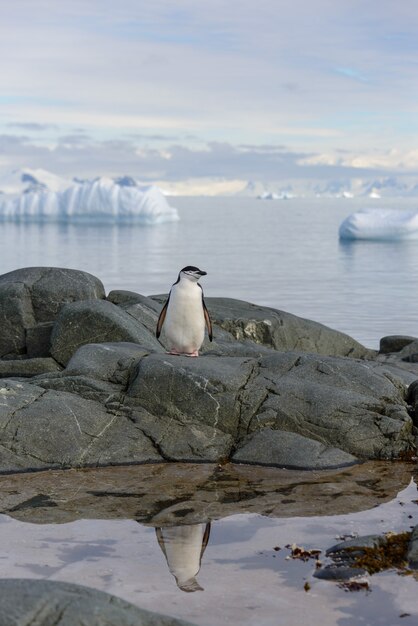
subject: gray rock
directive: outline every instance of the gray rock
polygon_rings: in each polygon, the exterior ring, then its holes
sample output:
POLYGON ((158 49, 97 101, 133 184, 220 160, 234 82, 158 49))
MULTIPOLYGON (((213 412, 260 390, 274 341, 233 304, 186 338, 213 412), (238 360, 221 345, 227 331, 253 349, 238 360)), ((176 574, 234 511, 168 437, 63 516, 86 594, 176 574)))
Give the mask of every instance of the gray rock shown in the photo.
POLYGON ((344 556, 346 552, 348 556, 353 549, 357 549, 361 551, 367 548, 378 548, 384 545, 386 541, 386 537, 379 535, 366 535, 346 540, 335 545, 328 549, 326 553, 327 556, 344 556))
POLYGON ((404 399, 406 390, 402 382, 382 371, 375 364, 357 360, 289 352, 261 358, 259 375, 246 389, 245 397, 251 396, 263 386, 268 392, 249 421, 243 417, 241 427, 250 432, 266 426, 274 429, 295 432, 332 447, 338 448, 359 458, 392 458, 416 447, 416 433, 404 399))
POLYGON ((358 462, 355 457, 339 449, 327 446, 312 439, 291 432, 281 431, 264 428, 248 436, 232 458, 233 462, 238 462, 291 468, 296 469, 329 469, 351 465, 358 462))
POLYGON ((141 609, 115 596, 83 586, 59 581, 24 579, 2 579, 0 583, 0 624, 10 626, 86 626, 154 626, 190 626, 189 622, 141 609))
POLYGON ((214 323, 230 333, 238 341, 249 340, 280 351, 289 350, 295 350, 334 356, 367 357, 372 357, 375 353, 360 344, 350 337, 316 322, 298 317, 282 311, 267 307, 258 306, 247 302, 228 298, 206 298, 206 303, 214 323))
POLYGON ((53 322, 42 322, 31 327, 26 327, 26 353, 29 358, 42 357, 47 357, 50 353, 50 340, 53 326, 53 322))
POLYGON ((111 408, 116 406, 119 412, 124 412, 122 401, 123 394, 119 385, 81 375, 77 376, 67 376, 64 371, 54 375, 46 374, 34 377, 30 382, 44 389, 48 389, 67 392, 88 400, 92 400, 99 403, 103 404, 106 409, 111 408))
POLYGON ((220 429, 203 423, 199 421, 194 423, 186 417, 170 418, 158 414, 153 416, 147 412, 132 410, 130 417, 142 432, 153 441, 155 447, 166 461, 177 461, 190 462, 194 461, 211 462, 224 461, 228 459, 234 442, 233 437, 220 429))
MULTIPOLYGON (((219 461, 233 457, 233 461, 320 469, 348 465, 359 459, 393 458, 415 449, 417 433, 404 400, 406 389, 402 382, 375 362, 294 352, 282 353, 270 350, 260 358, 246 357, 207 356, 196 359, 148 352, 140 345, 122 342, 84 345, 77 350, 64 371, 47 373, 34 377, 26 384, 4 380, 1 392, 7 400, 0 405, 6 427, 0 433, 0 444, 7 453, 1 466, 5 472, 12 467, 33 467, 63 465, 100 465, 154 460, 219 461), (55 434, 44 436, 51 427, 53 432, 66 433, 64 440, 55 434)), ((98 304, 118 308, 107 301, 98 304)))
POLYGON ((418 378, 418 363, 411 362, 402 358, 402 350, 397 353, 380 354, 375 358, 380 369, 384 364, 385 371, 402 380, 407 387, 410 384, 418 378))
POLYGON ((161 304, 147 297, 137 293, 128 291, 112 291, 109 294, 107 299, 122 308, 137 321, 144 325, 151 333, 153 335, 155 335, 156 328, 159 314, 161 310, 161 304))
POLYGON ((254 365, 249 359, 235 358, 207 358, 193 359, 168 355, 152 355, 140 361, 128 387, 125 402, 131 406, 139 406, 155 417, 148 419, 142 414, 139 425, 150 436, 166 458, 173 460, 217 460, 228 457, 238 430, 241 407, 239 396, 252 373, 254 365))
POLYGON ((71 358, 64 372, 64 376, 84 376, 124 385, 128 383, 131 367, 138 362, 141 358, 149 353, 142 347, 136 343, 122 342, 117 342, 113 343, 87 344, 78 349, 71 358))
POLYGON ((405 362, 418 363, 418 340, 416 339, 400 350, 397 355, 405 362))
POLYGON ((407 554, 408 565, 409 569, 418 570, 418 525, 416 525, 413 530, 411 536, 409 543, 407 554))
POLYGON ((417 338, 409 336, 399 335, 392 335, 381 338, 380 343, 379 352, 382 354, 394 353, 398 352, 411 343, 417 340, 417 338))
POLYGON ((63 306, 54 325, 51 340, 51 354, 59 363, 66 365, 77 349, 84 344, 103 342, 131 342, 139 344, 147 350, 156 351, 162 351, 162 347, 151 333, 141 324, 137 322, 125 311, 110 302, 102 300, 93 300, 91 301, 77 302, 63 306))
POLYGON ((161 461, 161 457, 148 437, 116 406, 111 410, 96 402, 79 397, 71 393, 46 390, 34 384, 4 380, 0 388, 0 466, 2 471, 14 471, 56 467, 72 467, 110 465, 119 463, 161 461))
POLYGON ((6 356, 14 357, 25 354, 26 350, 26 328, 34 325, 35 323, 29 290, 23 283, 0 283, 0 358, 6 356))
POLYGON ((340 566, 332 565, 327 565, 326 567, 316 570, 313 575, 316 578, 321 580, 340 581, 348 581, 354 578, 364 576, 368 574, 365 569, 341 565, 340 566))
POLYGON ((126 308, 136 304, 143 305, 145 308, 150 309, 158 316, 161 310, 161 304, 151 298, 132 291, 122 290, 113 290, 107 295, 107 300, 123 308, 126 308))
MULTIPOLYGON (((187 440, 195 428, 213 428, 212 436, 208 431, 204 439, 206 447, 207 435, 214 443, 220 432, 233 438, 233 444, 236 452, 249 443, 248 435, 266 428, 277 431, 296 434, 312 440, 310 462, 332 466, 341 462, 345 464, 353 462, 355 458, 393 458, 416 447, 416 433, 404 399, 406 389, 401 381, 380 370, 377 364, 363 361, 298 353, 274 353, 270 356, 264 356, 259 359, 209 356, 197 359, 155 354, 142 358, 131 376, 124 403, 129 407, 145 409, 147 413, 156 416, 151 433, 149 424, 142 426, 158 445, 169 450, 169 459, 183 459, 185 443, 180 441, 178 429, 187 440)), ((253 451, 257 448, 262 451, 257 437, 246 451, 248 460, 255 462, 253 451)), ((268 462, 278 451, 276 442, 273 451, 263 450, 262 462, 268 462)), ((203 459, 206 452, 194 445, 193 453, 187 459, 203 459)), ((218 452, 220 459, 225 455, 231 440, 222 440, 222 445, 218 452)), ((239 455, 235 459, 243 460, 239 455)))
POLYGON ((104 289, 102 283, 92 275, 85 272, 68 269, 41 267, 19 269, 0 276, 0 356, 18 356, 27 353, 31 356, 49 356, 49 334, 48 327, 42 327, 41 324, 53 321, 64 303, 89 299, 104 298, 104 289))
POLYGON ((234 436, 237 432, 241 409, 239 398, 240 392, 244 388, 253 372, 256 362, 249 359, 224 357, 220 358, 212 357, 198 359, 168 355, 151 355, 140 361, 127 391, 127 397, 133 400, 150 413, 190 423, 201 423, 234 436))
POLYGON ((61 371, 61 367, 53 358, 31 358, 33 359, 0 360, 0 378, 17 377, 31 377, 48 372, 56 372, 61 371))
POLYGON ((418 380, 414 380, 409 386, 407 392, 406 401, 409 406, 409 413, 414 422, 415 426, 418 426, 418 380))
POLYGON ((214 340, 210 343, 206 337, 201 352, 203 356, 222 356, 249 357, 258 358, 262 356, 271 355, 275 350, 249 340, 239 342, 233 339, 230 334, 219 327, 214 327, 214 340))

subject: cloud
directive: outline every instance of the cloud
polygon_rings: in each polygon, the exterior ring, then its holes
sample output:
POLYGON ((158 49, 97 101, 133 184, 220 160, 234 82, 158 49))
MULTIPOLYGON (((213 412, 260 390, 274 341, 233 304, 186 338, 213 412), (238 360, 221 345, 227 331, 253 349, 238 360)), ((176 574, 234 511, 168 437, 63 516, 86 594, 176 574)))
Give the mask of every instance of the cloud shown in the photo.
POLYGON ((130 175, 146 181, 183 181, 191 179, 249 180, 284 181, 291 179, 314 178, 322 179, 340 177, 350 178, 391 172, 406 173, 418 170, 418 152, 371 153, 367 156, 348 152, 328 153, 305 152, 293 150, 282 145, 234 145, 228 142, 211 142, 203 146, 190 147, 175 143, 160 149, 141 144, 131 139, 120 139, 97 141, 83 135, 62 136, 54 145, 42 145, 24 136, 0 135, 0 164, 3 171, 26 167, 46 169, 69 178, 74 176, 82 177, 130 175))
POLYGON ((182 138, 179 136, 172 135, 156 134, 129 133, 126 136, 134 140, 158 142, 163 141, 165 142, 170 141, 170 142, 179 140, 182 138))
POLYGON ((58 143, 62 145, 68 145, 77 146, 85 144, 91 141, 91 137, 84 133, 73 133, 75 134, 64 135, 58 137, 58 143))
POLYGON ((129 0, 110 6, 109 2, 70 0, 59 2, 21 0, 6 7, 0 25, 0 53, 7 70, 2 78, 1 118, 23 130, 25 124, 38 124, 38 131, 54 123, 71 135, 71 126, 81 126, 99 141, 115 130, 149 135, 149 141, 176 141, 190 132, 211 140, 243 143, 291 142, 295 149, 323 149, 374 145, 388 149, 393 138, 386 130, 392 126, 405 142, 411 141, 406 122, 416 120, 418 93, 414 60, 418 12, 413 2, 396 5, 391 0, 381 0, 379 7, 357 0, 347 3, 325 0, 279 3, 275 0, 228 2, 221 0, 204 3, 193 0, 157 0, 147 4, 129 0), (372 131, 362 115, 367 112, 383 123, 372 131))
POLYGON ((129 0, 111 5, 109 0, 63 0, 57 4, 47 0, 23 0, 6 5, 0 24, 0 53, 4 67, 0 100, 1 167, 32 165, 83 177, 92 175, 132 173, 148 180, 222 176, 268 180, 297 176, 327 176, 330 171, 416 171, 415 140, 418 129, 418 85, 416 78, 418 3, 381 0, 377 11, 375 3, 353 0, 347 3, 328 0, 281 2, 274 0, 241 0, 201 2, 194 0, 156 0, 146 3, 129 0))
POLYGON ((6 127, 15 128, 19 128, 23 130, 32 131, 38 131, 43 132, 41 131, 56 130, 58 127, 54 124, 43 124, 35 122, 9 122, 6 127))

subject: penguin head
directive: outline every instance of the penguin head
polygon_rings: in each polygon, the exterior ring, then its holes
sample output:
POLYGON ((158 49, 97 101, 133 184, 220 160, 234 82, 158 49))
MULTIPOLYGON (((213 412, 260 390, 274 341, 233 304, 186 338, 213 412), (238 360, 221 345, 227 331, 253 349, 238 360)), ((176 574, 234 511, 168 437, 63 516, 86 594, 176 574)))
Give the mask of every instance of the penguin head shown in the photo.
POLYGON ((178 280, 182 280, 183 279, 192 281, 196 282, 203 276, 207 274, 207 272, 200 269, 194 266, 187 266, 180 270, 178 280))

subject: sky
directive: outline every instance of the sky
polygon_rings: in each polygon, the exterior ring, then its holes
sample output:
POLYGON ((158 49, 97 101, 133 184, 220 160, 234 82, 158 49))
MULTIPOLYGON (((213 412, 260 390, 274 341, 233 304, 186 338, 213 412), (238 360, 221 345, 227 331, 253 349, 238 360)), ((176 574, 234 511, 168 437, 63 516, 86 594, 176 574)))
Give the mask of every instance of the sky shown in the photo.
POLYGON ((146 181, 229 180, 275 180, 383 175, 418 175, 418 3, 414 0, 137 0, 13 0, 0 0, 0 174, 20 167, 43 168, 64 176, 131 175, 146 181))

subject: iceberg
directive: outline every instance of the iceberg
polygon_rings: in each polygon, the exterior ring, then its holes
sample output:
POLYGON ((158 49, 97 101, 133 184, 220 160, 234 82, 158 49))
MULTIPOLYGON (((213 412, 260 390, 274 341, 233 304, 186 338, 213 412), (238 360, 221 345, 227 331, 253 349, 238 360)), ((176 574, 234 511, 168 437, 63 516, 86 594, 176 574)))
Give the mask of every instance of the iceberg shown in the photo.
POLYGON ((391 209, 373 208, 358 211, 348 216, 341 224, 339 230, 339 235, 340 239, 349 240, 383 240, 392 241, 401 240, 418 239, 418 211, 414 210, 401 210, 391 209))
POLYGON ((160 189, 155 186, 139 186, 126 177, 115 180, 103 177, 88 181, 72 181, 69 185, 55 186, 52 190, 45 183, 41 183, 33 177, 30 181, 28 176, 24 174, 27 185, 20 193, 0 193, 0 221, 39 222, 93 222, 155 224, 171 221, 177 221, 179 217, 176 209, 170 206, 160 189))

